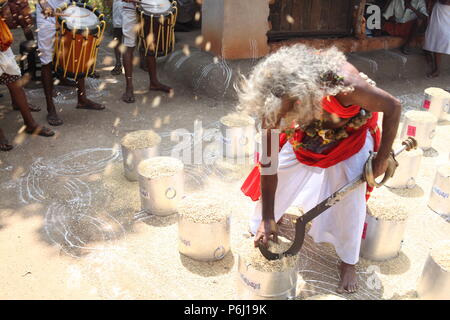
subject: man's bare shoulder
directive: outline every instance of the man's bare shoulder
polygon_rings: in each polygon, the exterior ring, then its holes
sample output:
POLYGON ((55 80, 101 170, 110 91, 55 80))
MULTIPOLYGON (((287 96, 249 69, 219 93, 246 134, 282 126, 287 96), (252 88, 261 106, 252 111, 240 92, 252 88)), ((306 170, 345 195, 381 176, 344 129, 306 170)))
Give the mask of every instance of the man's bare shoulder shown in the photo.
POLYGON ((366 86, 367 82, 361 77, 360 72, 357 68, 347 61, 343 66, 341 70, 341 75, 344 79, 344 82, 346 86, 351 86, 355 88, 361 88, 366 86))

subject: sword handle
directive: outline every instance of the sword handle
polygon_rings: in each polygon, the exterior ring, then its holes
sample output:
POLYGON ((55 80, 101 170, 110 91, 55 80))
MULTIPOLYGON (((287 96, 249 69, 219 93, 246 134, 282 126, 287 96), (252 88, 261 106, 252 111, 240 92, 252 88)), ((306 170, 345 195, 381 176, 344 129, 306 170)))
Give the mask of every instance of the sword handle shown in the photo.
POLYGON ((418 144, 416 140, 412 137, 408 137, 407 139, 402 142, 402 147, 395 151, 391 152, 390 158, 388 159, 389 163, 388 169, 387 169, 381 182, 377 182, 373 174, 373 169, 372 164, 373 160, 376 156, 377 152, 371 152, 370 156, 365 165, 364 170, 364 178, 370 187, 375 187, 379 188, 385 184, 390 178, 392 178, 399 164, 395 158, 400 154, 405 151, 409 151, 417 148, 418 144))

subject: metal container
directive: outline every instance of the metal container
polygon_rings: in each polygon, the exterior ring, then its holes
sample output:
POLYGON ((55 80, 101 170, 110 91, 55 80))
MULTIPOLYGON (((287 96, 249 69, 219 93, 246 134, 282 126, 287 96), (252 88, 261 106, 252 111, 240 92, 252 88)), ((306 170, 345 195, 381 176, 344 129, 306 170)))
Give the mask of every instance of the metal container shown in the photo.
POLYGON ((367 214, 365 222, 363 235, 361 243, 360 256, 373 261, 382 261, 391 259, 398 256, 403 242, 403 237, 406 225, 406 220, 402 221, 388 221, 379 219, 367 214))
POLYGON ((435 262, 430 254, 424 266, 423 272, 419 281, 417 290, 419 298, 423 300, 450 300, 450 272, 443 269, 440 265, 435 262))
POLYGON ((297 279, 297 271, 295 266, 282 272, 262 272, 252 268, 251 264, 246 265, 244 260, 238 254, 238 268, 237 291, 238 298, 244 300, 278 300, 295 299, 296 295, 297 279))
POLYGON ((181 171, 172 176, 159 178, 155 179, 151 179, 139 174, 139 183, 141 203, 142 210, 148 213, 160 216, 167 216, 176 213, 178 204, 184 194, 184 173, 181 169, 181 171))
POLYGON ((224 153, 225 157, 230 158, 239 158, 250 157, 254 155, 255 147, 255 138, 256 130, 254 125, 251 125, 243 127, 230 127, 226 125, 221 122, 221 132, 223 137, 224 147, 224 153))
POLYGON ((428 111, 435 115, 438 120, 446 120, 446 113, 449 112, 450 104, 450 93, 446 92, 445 90, 441 89, 442 94, 436 95, 438 94, 433 94, 432 89, 436 90, 437 88, 426 88, 424 94, 425 96, 423 105, 423 109, 428 111))
POLYGON ((179 214, 178 228, 179 232, 179 252, 184 255, 199 261, 215 261, 223 259, 230 250, 230 217, 220 222, 208 223, 197 223, 179 214))
POLYGON ((126 147, 122 145, 122 152, 124 168, 124 174, 126 178, 130 181, 138 181, 138 175, 137 168, 141 161, 148 159, 152 157, 155 157, 159 155, 159 146, 151 147, 152 148, 137 149, 133 150, 126 147))
POLYGON ((428 205, 431 209, 437 213, 441 214, 450 215, 450 167, 450 162, 449 164, 443 165, 438 168, 433 186, 431 192, 430 199, 429 197, 428 205))
MULTIPOLYGON (((413 137, 418 141, 418 146, 424 150, 427 150, 431 148, 432 141, 436 133, 437 119, 435 116, 435 121, 430 122, 413 120, 409 116, 411 111, 408 111, 405 115, 405 119, 403 128, 400 137, 401 141, 409 137, 413 137)), ((416 110, 412 112, 417 112, 416 110)))
POLYGON ((416 185, 416 179, 420 166, 423 155, 423 151, 420 149, 408 152, 404 152, 396 158, 399 163, 399 167, 397 168, 393 177, 384 184, 390 188, 406 188, 413 189, 416 185))

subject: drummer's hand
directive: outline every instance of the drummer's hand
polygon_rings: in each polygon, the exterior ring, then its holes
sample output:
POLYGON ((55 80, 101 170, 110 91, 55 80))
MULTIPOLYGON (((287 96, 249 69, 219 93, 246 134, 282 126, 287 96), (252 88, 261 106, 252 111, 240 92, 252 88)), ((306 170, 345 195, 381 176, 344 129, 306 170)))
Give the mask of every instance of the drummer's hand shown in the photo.
POLYGON ((372 161, 372 167, 374 179, 382 175, 387 171, 389 163, 387 157, 380 157, 377 155, 372 161))
POLYGON ((54 11, 51 7, 47 7, 43 10, 43 14, 45 18, 52 17, 54 16, 54 11))
POLYGON ((277 236, 278 234, 278 230, 277 225, 274 219, 269 219, 267 220, 263 220, 260 225, 256 234, 254 241, 255 247, 259 247, 258 246, 262 239, 262 242, 266 247, 271 236, 273 239, 273 241, 278 242, 277 236))

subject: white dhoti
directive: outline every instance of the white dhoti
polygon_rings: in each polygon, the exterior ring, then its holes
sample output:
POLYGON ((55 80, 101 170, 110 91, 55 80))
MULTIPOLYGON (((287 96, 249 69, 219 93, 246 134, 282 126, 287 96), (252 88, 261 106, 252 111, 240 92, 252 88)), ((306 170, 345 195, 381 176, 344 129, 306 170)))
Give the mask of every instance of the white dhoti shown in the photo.
POLYGON ((138 22, 136 10, 134 4, 130 3, 124 3, 122 11, 122 26, 123 42, 124 46, 129 47, 135 47, 137 42, 136 37, 137 39, 138 22))
POLYGON ((15 56, 12 51, 9 47, 6 51, 0 51, 0 76, 4 74, 18 76, 22 75, 19 67, 16 61, 15 56))
MULTIPOLYGON (((326 169, 304 165, 298 161, 291 144, 287 142, 279 153, 278 184, 275 196, 275 218, 277 223, 289 207, 294 206, 301 208, 305 213, 343 186, 361 174, 370 153, 374 148, 374 140, 368 131, 365 144, 361 150, 350 158, 326 169)), ((316 243, 326 242, 333 244, 338 255, 343 262, 350 264, 358 263, 361 240, 366 213, 366 184, 362 184, 343 200, 314 219, 309 234, 316 243)), ((262 219, 262 203, 258 201, 253 215, 250 222, 250 229, 255 235, 262 219)))
POLYGON ((445 54, 450 54, 450 5, 445 5, 437 2, 434 7, 426 33, 425 40, 424 49, 428 51, 445 54))
POLYGON ((121 0, 114 0, 113 4, 112 17, 113 24, 113 28, 122 28, 123 20, 123 6, 124 2, 121 0))

